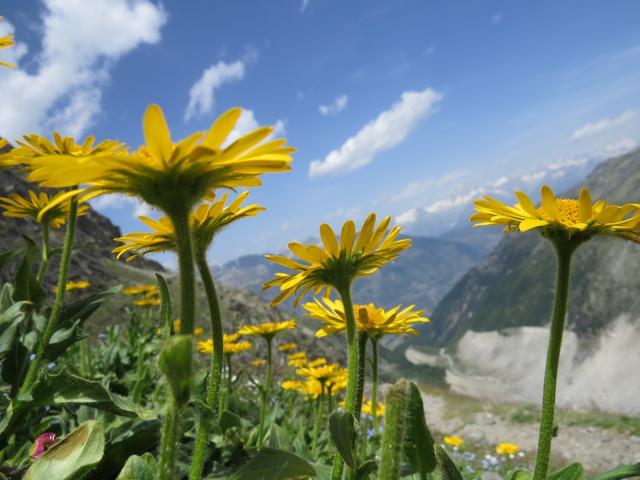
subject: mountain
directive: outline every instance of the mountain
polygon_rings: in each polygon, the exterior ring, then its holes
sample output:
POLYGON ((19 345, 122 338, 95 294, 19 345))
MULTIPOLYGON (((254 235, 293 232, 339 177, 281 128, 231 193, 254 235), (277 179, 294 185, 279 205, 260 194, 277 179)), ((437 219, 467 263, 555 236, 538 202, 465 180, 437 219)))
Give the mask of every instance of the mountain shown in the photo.
MULTIPOLYGON (((459 240, 455 232, 450 238, 412 237, 412 247, 397 259, 369 278, 360 279, 354 286, 354 298, 356 302, 367 303, 372 302, 388 308, 401 304, 408 305, 413 304, 431 311, 442 297, 466 271, 480 261, 495 243, 496 235, 488 235, 480 241, 469 241, 468 233, 460 231, 459 240)), ((246 255, 214 269, 214 275, 221 284, 250 290, 266 299, 271 299, 275 295, 273 291, 262 292, 261 285, 283 269, 265 260, 263 255, 246 255)), ((288 307, 292 308, 291 303, 287 303, 288 307)))
MULTIPOLYGON (((556 267, 553 249, 539 234, 534 233, 506 235, 484 261, 467 272, 440 301, 432 316, 432 323, 423 328, 423 335, 413 343, 424 345, 452 345, 468 331, 484 332, 513 327, 545 325, 548 321, 553 300, 556 267)), ((626 317, 636 320, 640 311, 640 275, 640 246, 631 242, 608 238, 597 238, 580 247, 574 258, 567 326, 582 340, 594 339, 617 318, 626 317)), ((627 154, 600 163, 588 176, 584 182, 565 192, 567 196, 576 197, 582 184, 589 188, 594 199, 601 198, 614 203, 640 202, 640 148, 627 154)))

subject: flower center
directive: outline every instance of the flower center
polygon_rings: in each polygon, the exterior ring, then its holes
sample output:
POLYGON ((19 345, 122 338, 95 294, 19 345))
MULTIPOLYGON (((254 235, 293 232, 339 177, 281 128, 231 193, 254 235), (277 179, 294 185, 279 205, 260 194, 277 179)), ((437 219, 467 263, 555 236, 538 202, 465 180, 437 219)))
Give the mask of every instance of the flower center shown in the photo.
POLYGON ((579 222, 579 202, 574 199, 556 199, 555 204, 557 212, 557 218, 551 218, 541 207, 537 210, 545 220, 558 222, 564 225, 573 225, 579 222))

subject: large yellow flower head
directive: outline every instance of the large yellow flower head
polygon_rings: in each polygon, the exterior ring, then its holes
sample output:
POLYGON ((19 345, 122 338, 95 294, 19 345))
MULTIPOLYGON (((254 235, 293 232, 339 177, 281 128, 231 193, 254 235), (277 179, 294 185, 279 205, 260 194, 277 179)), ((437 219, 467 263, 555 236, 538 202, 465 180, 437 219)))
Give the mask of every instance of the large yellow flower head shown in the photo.
POLYGON ((278 350, 282 352, 285 352, 289 351, 294 350, 297 348, 297 344, 294 342, 290 342, 292 343, 286 343, 278 346, 278 350))
MULTIPOLYGON (((250 192, 244 192, 228 205, 225 204, 229 195, 225 194, 220 199, 211 203, 204 203, 198 206, 191 214, 190 223, 193 234, 194 242, 199 252, 204 253, 213 240, 214 236, 231 223, 246 217, 254 216, 266 209, 258 204, 253 204, 243 207, 242 204, 250 192)), ((113 250, 119 260, 123 255, 127 255, 126 261, 131 261, 143 255, 171 250, 176 248, 174 227, 169 217, 161 217, 158 221, 144 216, 138 218, 153 230, 150 232, 134 232, 115 239, 115 241, 124 243, 113 250)))
POLYGON ((285 390, 292 390, 302 392, 304 391, 304 382, 296 380, 286 380, 281 383, 281 388, 285 390))
POLYGON ((476 213, 469 218, 477 226, 491 226, 498 225, 505 226, 505 231, 519 231, 538 230, 542 234, 552 240, 559 237, 580 242, 597 235, 608 235, 640 242, 640 205, 621 205, 607 204, 603 199, 593 203, 589 192, 586 188, 581 191, 578 199, 557 198, 549 187, 545 185, 541 191, 541 205, 537 208, 529 197, 521 192, 516 192, 518 203, 510 206, 488 196, 475 202, 476 213))
POLYGON ((119 193, 136 196, 170 215, 184 215, 213 190, 221 188, 253 187, 261 185, 260 175, 270 172, 290 171, 291 155, 296 149, 287 145, 284 139, 267 140, 273 131, 273 127, 260 127, 225 146, 225 142, 233 130, 243 110, 233 107, 217 119, 208 132, 197 132, 174 144, 161 107, 154 104, 147 108, 143 121, 145 145, 135 152, 115 152, 106 158, 96 158, 90 162, 79 161, 73 157, 64 162, 47 159, 31 160, 26 166, 32 171, 29 178, 50 187, 65 187, 78 184, 91 184, 92 188, 103 193, 119 193))
POLYGON ((296 321, 293 319, 281 322, 268 322, 258 325, 246 325, 239 329, 238 333, 242 335, 257 335, 269 339, 273 338, 276 334, 281 332, 294 329, 296 326, 296 321))
POLYGON ((327 297, 332 288, 340 291, 348 287, 357 277, 370 275, 387 263, 397 258, 400 252, 410 247, 411 243, 409 239, 396 240, 402 228, 397 226, 388 231, 390 217, 385 217, 376 228, 376 216, 373 212, 365 220, 358 234, 354 222, 350 220, 343 225, 339 242, 329 224, 321 224, 320 231, 323 248, 316 245, 305 245, 295 242, 289 243, 289 248, 300 260, 283 256, 269 255, 265 257, 275 263, 293 271, 293 273, 277 273, 275 279, 264 284, 264 288, 279 287, 281 292, 272 302, 274 306, 295 294, 295 306, 302 296, 311 290, 318 294, 325 287, 327 297))
MULTIPOLYGON (((388 310, 369 304, 367 305, 354 305, 354 314, 357 330, 368 333, 371 337, 376 338, 390 334, 407 334, 418 335, 417 331, 411 326, 416 323, 427 323, 431 320, 424 316, 425 310, 414 310, 414 304, 405 308, 398 306, 388 310)), ((339 300, 332 300, 325 297, 322 302, 315 298, 313 302, 306 303, 302 306, 308 313, 309 317, 325 322, 325 326, 316 332, 316 336, 322 337, 346 330, 346 322, 343 303, 339 300)))
MULTIPOLYGON (((28 191, 28 198, 15 193, 8 197, 4 197, 0 198, 0 205, 4 210, 4 215, 8 217, 23 218, 29 218, 56 229, 61 227, 65 222, 69 214, 70 202, 57 203, 57 198, 64 194, 64 191, 52 196, 43 192, 37 193, 33 191, 28 191), (47 208, 53 203, 55 203, 55 207, 47 208)), ((89 209, 88 205, 80 205, 78 209, 78 215, 85 215, 89 209)))
POLYGON ((288 365, 297 368, 301 367, 307 364, 307 359, 306 352, 302 351, 303 352, 298 352, 288 355, 288 365))
MULTIPOLYGON (((13 41, 14 35, 10 34, 11 35, 1 36, 0 39, 0 49, 6 48, 15 45, 15 42, 13 41)), ((15 68, 15 66, 11 64, 4 62, 0 61, 0 65, 11 68, 15 68)), ((0 15, 0 21, 2 21, 4 17, 0 15)))

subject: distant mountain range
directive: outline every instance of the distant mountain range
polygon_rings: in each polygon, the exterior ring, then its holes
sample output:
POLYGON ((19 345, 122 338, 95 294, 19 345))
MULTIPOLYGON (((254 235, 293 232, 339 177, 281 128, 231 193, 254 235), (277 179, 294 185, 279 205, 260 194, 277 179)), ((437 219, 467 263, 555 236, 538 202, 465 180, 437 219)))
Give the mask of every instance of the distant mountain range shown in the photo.
MULTIPOLYGON (((422 329, 423 335, 412 342, 424 345, 451 345, 468 330, 488 331, 517 326, 538 326, 547 324, 553 300, 555 271, 555 257, 552 247, 535 232, 525 234, 507 234, 484 261, 467 272, 449 291, 439 303, 432 317, 433 322, 422 329)), ((640 316, 640 245, 615 239, 602 238, 593 240, 581 247, 575 257, 567 325, 583 339, 595 338, 601 331, 619 317, 625 315, 634 320, 640 316)), ((589 187, 594 199, 602 198, 615 203, 640 202, 640 149, 600 163, 582 183, 576 179, 574 187, 566 191, 566 195, 575 198, 581 185, 589 187)))

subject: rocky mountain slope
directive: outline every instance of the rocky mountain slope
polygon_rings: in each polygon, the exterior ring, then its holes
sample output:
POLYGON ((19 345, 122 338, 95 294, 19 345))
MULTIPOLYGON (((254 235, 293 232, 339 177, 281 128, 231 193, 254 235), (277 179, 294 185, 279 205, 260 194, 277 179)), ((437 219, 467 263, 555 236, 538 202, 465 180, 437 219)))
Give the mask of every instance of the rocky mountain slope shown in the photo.
MULTIPOLYGON (((414 342, 424 345, 451 345, 468 330, 488 331, 517 326, 539 326, 547 323, 553 300, 555 269, 554 250, 536 232, 528 234, 511 234, 506 236, 480 265, 473 268, 460 279, 439 303, 432 317, 433 322, 423 328, 423 335, 414 342)), ((640 275, 640 245, 613 239, 602 238, 593 240, 581 247, 575 256, 567 327, 576 332, 581 340, 592 339, 619 317, 629 315, 635 319, 640 315, 640 275)), ((640 149, 599 164, 582 184, 590 188, 593 198, 602 198, 615 203, 640 202, 640 149)), ((575 197, 580 189, 578 185, 565 194, 575 197)))

